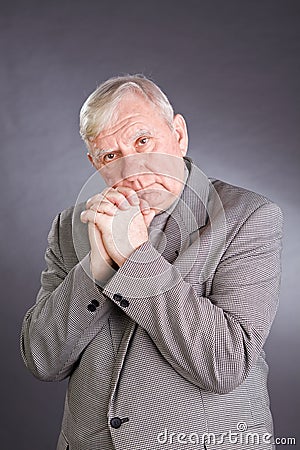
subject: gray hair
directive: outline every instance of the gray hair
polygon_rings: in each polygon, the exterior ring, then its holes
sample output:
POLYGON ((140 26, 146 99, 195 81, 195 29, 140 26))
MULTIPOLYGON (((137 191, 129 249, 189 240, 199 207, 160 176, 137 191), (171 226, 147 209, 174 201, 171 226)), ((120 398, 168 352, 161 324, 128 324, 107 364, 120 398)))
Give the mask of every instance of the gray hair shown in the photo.
POLYGON ((80 111, 80 134, 82 138, 88 146, 108 124, 112 122, 118 105, 124 95, 131 92, 139 94, 143 96, 155 106, 172 130, 173 126, 174 111, 167 97, 156 84, 141 74, 114 77, 109 79, 100 85, 85 101, 80 111))

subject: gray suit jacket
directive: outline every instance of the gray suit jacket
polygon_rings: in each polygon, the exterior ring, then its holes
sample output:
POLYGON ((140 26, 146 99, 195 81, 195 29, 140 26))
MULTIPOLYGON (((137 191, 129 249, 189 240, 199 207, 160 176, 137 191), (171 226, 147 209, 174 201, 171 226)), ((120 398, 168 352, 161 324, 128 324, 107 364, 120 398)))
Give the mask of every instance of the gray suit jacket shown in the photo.
POLYGON ((57 450, 109 450, 112 442, 115 450, 164 450, 185 449, 264 450, 273 448, 271 438, 263 433, 272 433, 272 421, 267 390, 267 366, 263 349, 277 308, 279 288, 282 216, 279 207, 262 196, 217 180, 210 181, 187 159, 190 172, 188 183, 166 226, 164 245, 155 247, 149 241, 137 250, 115 274, 102 290, 89 277, 89 249, 86 225, 80 224, 79 215, 83 205, 66 210, 55 218, 49 236, 49 246, 46 252, 47 269, 41 275, 42 286, 35 305, 27 312, 23 323, 21 345, 23 358, 30 371, 40 380, 55 381, 69 377, 62 428, 57 450), (106 352, 107 368, 99 365, 101 352, 106 352), (106 393, 108 403, 104 410, 98 399, 106 393))

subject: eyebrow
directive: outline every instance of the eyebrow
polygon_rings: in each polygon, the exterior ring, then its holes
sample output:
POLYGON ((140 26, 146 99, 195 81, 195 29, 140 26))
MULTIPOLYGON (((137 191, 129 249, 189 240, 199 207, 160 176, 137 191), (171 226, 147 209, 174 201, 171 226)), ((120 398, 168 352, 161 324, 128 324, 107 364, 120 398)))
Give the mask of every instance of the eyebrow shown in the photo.
POLYGON ((144 129, 140 129, 132 136, 131 140, 134 141, 140 137, 144 136, 145 135, 152 136, 152 133, 148 130, 144 129))
POLYGON ((102 155, 106 153, 109 153, 115 151, 111 149, 107 149, 95 148, 94 151, 94 156, 95 158, 99 158, 102 155))
MULTIPOLYGON (((130 139, 131 143, 140 137, 141 137, 145 135, 152 136, 152 134, 149 130, 143 129, 139 129, 130 139)), ((112 149, 106 149, 97 147, 97 148, 94 149, 94 155, 97 159, 98 158, 104 154, 107 153, 113 152, 116 150, 112 149)))

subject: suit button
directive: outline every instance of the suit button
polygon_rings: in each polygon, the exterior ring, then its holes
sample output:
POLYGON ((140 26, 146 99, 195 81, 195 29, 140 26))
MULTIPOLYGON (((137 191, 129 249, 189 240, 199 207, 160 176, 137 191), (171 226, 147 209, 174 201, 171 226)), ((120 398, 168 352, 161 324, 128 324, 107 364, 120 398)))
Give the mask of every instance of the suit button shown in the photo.
POLYGON ((111 426, 116 429, 120 427, 122 423, 121 419, 118 417, 114 417, 116 418, 112 418, 110 421, 111 426))
POLYGON ((122 419, 118 417, 115 417, 110 420, 110 424, 113 428, 117 429, 118 428, 124 423, 129 421, 129 417, 128 419, 127 417, 122 419))
POLYGON ((117 293, 116 292, 113 296, 113 299, 118 302, 120 302, 123 298, 121 294, 117 293))
POLYGON ((96 308, 96 306, 95 305, 91 303, 91 304, 88 305, 87 308, 90 312, 95 312, 96 308))
POLYGON ((91 305, 92 303, 95 307, 99 307, 99 301, 95 299, 94 298, 91 302, 91 305))
POLYGON ((122 299, 120 302, 120 306, 125 308, 129 306, 129 301, 125 299, 122 299))

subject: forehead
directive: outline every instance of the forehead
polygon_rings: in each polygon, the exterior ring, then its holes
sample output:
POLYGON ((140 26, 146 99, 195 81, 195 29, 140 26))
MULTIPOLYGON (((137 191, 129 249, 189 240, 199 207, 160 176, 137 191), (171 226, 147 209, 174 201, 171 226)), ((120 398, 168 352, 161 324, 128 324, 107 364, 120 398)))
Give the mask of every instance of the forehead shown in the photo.
POLYGON ((120 100, 116 109, 116 119, 122 118, 124 116, 135 112, 139 112, 143 114, 152 114, 156 109, 155 105, 147 98, 141 94, 135 93, 127 93, 120 100))
POLYGON ((100 132, 96 139, 101 139, 120 134, 126 134, 134 131, 139 128, 146 129, 158 129, 165 128, 167 125, 166 121, 156 106, 141 95, 131 93, 125 95, 120 101, 117 107, 111 123, 100 132))

